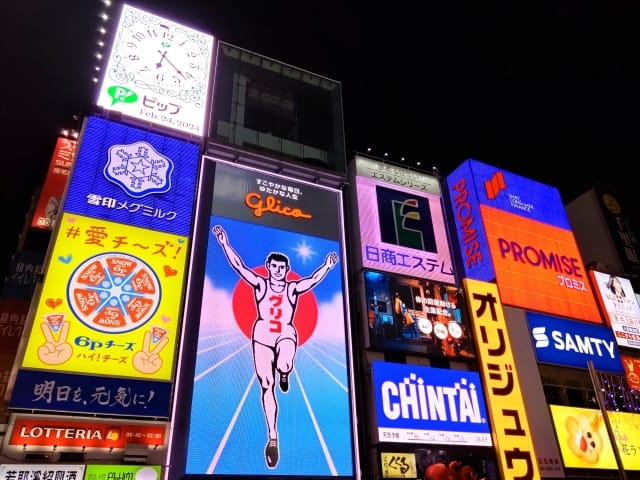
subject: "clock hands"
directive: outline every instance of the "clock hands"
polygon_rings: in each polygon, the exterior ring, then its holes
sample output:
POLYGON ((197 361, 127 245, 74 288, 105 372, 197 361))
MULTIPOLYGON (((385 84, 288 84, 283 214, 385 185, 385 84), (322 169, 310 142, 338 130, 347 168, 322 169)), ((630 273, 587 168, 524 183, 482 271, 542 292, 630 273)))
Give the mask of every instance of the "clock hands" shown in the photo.
POLYGON ((175 69, 176 73, 186 79, 186 77, 183 72, 174 65, 167 57, 167 51, 162 52, 164 51, 157 50, 159 51, 157 52, 161 54, 161 56, 160 60, 156 63, 156 67, 157 69, 162 67, 162 64, 165 60, 175 69))

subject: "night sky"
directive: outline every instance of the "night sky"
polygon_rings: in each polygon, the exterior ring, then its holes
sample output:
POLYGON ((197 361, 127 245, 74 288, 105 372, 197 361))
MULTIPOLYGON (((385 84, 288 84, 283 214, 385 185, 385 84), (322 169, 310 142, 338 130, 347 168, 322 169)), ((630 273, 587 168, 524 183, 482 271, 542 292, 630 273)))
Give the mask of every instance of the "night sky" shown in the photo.
MULTIPOLYGON (((342 83, 347 156, 370 147, 375 155, 397 161, 404 156, 408 166, 419 162, 428 171, 435 165, 444 176, 469 157, 559 188, 566 203, 599 181, 619 186, 627 192, 625 200, 634 229, 640 230, 640 218, 634 195, 638 187, 634 167, 640 141, 640 67, 639 42, 640 4, 626 0, 591 1, 557 0, 484 2, 447 0, 422 2, 346 2, 331 0, 322 2, 286 1, 269 2, 180 0, 171 2, 146 0, 129 4, 181 21, 238 46, 342 83)), ((7 213, 0 270, 4 271, 13 252, 33 194, 44 178, 59 129, 79 127, 78 119, 90 112, 96 89, 91 79, 101 0, 26 0, 9 3, 3 7, 2 78, 2 127, 4 154, 2 203, 7 213)))

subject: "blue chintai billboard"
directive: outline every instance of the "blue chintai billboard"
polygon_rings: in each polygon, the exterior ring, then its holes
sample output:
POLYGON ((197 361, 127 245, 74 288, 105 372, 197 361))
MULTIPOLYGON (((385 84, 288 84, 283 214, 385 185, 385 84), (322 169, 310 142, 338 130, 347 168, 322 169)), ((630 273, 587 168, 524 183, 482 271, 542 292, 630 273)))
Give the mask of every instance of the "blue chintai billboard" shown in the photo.
POLYGON ((434 443, 438 444, 488 446, 492 445, 490 428, 479 372, 436 368, 413 365, 373 361, 372 365, 374 393, 379 442, 411 443, 434 443))

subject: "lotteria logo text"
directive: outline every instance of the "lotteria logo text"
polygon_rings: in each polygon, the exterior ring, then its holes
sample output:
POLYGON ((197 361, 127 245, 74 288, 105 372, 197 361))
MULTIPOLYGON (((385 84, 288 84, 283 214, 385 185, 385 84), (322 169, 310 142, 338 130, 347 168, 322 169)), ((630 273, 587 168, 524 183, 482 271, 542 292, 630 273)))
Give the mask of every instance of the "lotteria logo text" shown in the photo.
POLYGON ((459 382, 454 382, 452 386, 441 386, 427 385, 423 378, 419 377, 414 373, 410 373, 402 382, 397 384, 391 381, 386 381, 381 384, 381 395, 383 412, 388 419, 395 420, 400 418, 469 423, 483 423, 487 421, 481 415, 476 387, 473 383, 469 383, 466 378, 461 378, 459 382))
POLYGON ((47 426, 21 426, 19 431, 21 437, 26 438, 62 439, 75 439, 98 440, 102 440, 104 439, 102 430, 79 428, 49 427, 47 426))
MULTIPOLYGON (((553 342, 553 347, 557 350, 578 353, 593 356, 615 358, 615 346, 614 341, 610 341, 595 337, 553 330, 550 335, 553 342)), ((549 347, 551 343, 546 331, 546 327, 543 326, 539 327, 535 327, 531 330, 535 343, 535 348, 540 349, 549 347)))

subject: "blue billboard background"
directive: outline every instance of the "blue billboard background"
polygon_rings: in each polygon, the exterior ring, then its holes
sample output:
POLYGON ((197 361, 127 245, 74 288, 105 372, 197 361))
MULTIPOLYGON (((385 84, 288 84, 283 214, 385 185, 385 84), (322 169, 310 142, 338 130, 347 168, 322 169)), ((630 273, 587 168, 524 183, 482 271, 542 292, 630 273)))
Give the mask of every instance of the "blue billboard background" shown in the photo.
POLYGON ((415 431, 453 432, 471 435, 466 438, 482 439, 477 445, 490 444, 490 427, 479 372, 436 368, 423 366, 373 361, 372 366, 376 414, 379 429, 389 429, 415 431), (389 411, 395 411, 397 415, 389 415, 389 411), (424 393, 423 388, 431 393, 424 393))
POLYGON ((65 212, 88 216, 140 227, 187 236, 191 235, 191 224, 197 178, 197 170, 199 159, 199 146, 194 144, 130 127, 95 117, 88 117, 85 126, 63 208, 65 212))
POLYGON ((595 369, 620 374, 625 373, 620 357, 616 340, 611 330, 607 327, 584 322, 565 319, 558 317, 531 312, 526 312, 527 319, 534 349, 538 362, 585 369, 589 367, 587 361, 592 360, 595 369))

